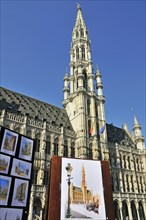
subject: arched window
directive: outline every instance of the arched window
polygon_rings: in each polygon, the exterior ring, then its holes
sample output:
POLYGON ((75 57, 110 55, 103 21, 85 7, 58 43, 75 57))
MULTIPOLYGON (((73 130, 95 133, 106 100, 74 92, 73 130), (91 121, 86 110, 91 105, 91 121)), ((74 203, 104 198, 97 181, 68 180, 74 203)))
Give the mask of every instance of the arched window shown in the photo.
POLYGON ((56 137, 54 141, 54 155, 58 155, 58 138, 56 137))
POLYGON ((143 194, 143 187, 142 176, 140 176, 140 179, 141 191, 143 194))
POLYGON ((80 33, 81 33, 81 37, 84 37, 84 31, 82 27, 80 33))
POLYGON ((90 143, 89 146, 87 154, 87 158, 90 159, 92 159, 92 143, 90 143))
POLYGON ((79 48, 77 46, 76 51, 76 59, 79 59, 79 48))
POLYGON ((138 219, 136 207, 134 201, 131 202, 131 207, 133 220, 137 220, 138 219))
POLYGON ((73 141, 71 144, 71 158, 75 158, 75 143, 73 141))
POLYGON ((127 187, 127 191, 129 192, 130 191, 129 182, 129 177, 127 173, 126 177, 127 187))
POLYGON ((126 156, 124 154, 123 158, 124 164, 124 168, 126 168, 126 156))
POLYGON ((127 204, 126 201, 123 201, 122 204, 122 212, 123 218, 124 220, 128 218, 129 217, 127 204))
POLYGON ((36 199, 35 197, 33 209, 33 213, 37 216, 40 217, 40 213, 42 209, 42 204, 39 198, 37 197, 36 199))
POLYGON ((46 144, 45 153, 45 154, 50 155, 51 149, 51 145, 50 136, 47 136, 46 144))
POLYGON ((141 202, 139 202, 139 212, 140 220, 145 220, 146 219, 145 216, 143 206, 141 202))
POLYGON ((128 168, 131 169, 131 163, 130 156, 128 156, 128 168))
POLYGON ((122 176, 123 188, 124 193, 126 190, 125 184, 124 173, 122 173, 122 176))
POLYGON ((137 170, 140 171, 139 167, 140 163, 139 165, 139 160, 138 157, 136 161, 137 163, 137 170))
POLYGON ((66 139, 64 142, 64 146, 63 155, 64 157, 68 157, 68 143, 66 139))
POLYGON ((115 219, 120 220, 121 220, 120 209, 119 210, 119 205, 117 201, 114 201, 114 205, 115 215, 115 219))
POLYGON ((91 124, 91 120, 88 120, 88 128, 89 138, 92 134, 92 129, 91 124))
POLYGON ((119 180, 119 173, 117 173, 115 177, 116 177, 116 191, 120 191, 120 186, 119 183, 120 185, 119 180))
POLYGON ((85 49, 83 45, 81 48, 82 59, 85 59, 85 49))
POLYGON ((83 81, 83 85, 86 90, 87 90, 88 85, 87 84, 87 75, 86 71, 83 71, 84 78, 83 81))
POLYGON ((134 185, 133 176, 131 174, 131 189, 133 193, 134 191, 134 185))
POLYGON ((79 35, 79 32, 77 30, 76 32, 76 37, 80 36, 79 35))

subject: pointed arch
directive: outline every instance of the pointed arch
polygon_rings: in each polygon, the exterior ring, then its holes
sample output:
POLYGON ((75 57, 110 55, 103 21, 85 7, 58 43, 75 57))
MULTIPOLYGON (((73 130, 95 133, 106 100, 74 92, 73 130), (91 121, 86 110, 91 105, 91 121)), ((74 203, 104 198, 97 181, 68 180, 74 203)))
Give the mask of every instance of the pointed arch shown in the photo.
POLYGON ((79 49, 80 48, 76 47, 76 59, 79 59, 79 49))
POLYGON ((141 201, 139 201, 139 215, 141 220, 145 220, 146 218, 145 217, 143 205, 141 201))
POLYGON ((86 90, 87 92, 88 84, 87 79, 87 75, 86 70, 83 70, 84 79, 83 80, 83 86, 86 90))
POLYGON ((84 31, 82 27, 80 31, 81 37, 84 37, 84 31))
POLYGON ((117 202, 115 199, 114 204, 115 218, 115 219, 120 220, 121 220, 120 210, 118 200, 117 202))
POLYGON ((135 202, 133 201, 131 201, 131 207, 133 220, 137 220, 138 219, 136 206, 135 207, 135 202))
POLYGON ((36 197, 34 200, 33 212, 36 217, 40 217, 41 212, 42 208, 42 204, 40 198, 36 197))
POLYGON ((129 216, 127 204, 125 200, 123 201, 122 202, 122 211, 123 219, 125 219, 129 218, 129 216))
POLYGON ((82 59, 85 60, 85 48, 82 44, 81 49, 81 51, 82 59))

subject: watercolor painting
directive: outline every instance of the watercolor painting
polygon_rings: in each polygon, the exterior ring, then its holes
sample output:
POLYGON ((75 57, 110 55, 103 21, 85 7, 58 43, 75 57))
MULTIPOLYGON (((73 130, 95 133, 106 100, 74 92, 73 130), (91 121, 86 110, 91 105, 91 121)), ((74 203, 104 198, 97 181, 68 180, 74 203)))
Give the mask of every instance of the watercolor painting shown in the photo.
POLYGON ((19 157, 23 159, 31 161, 32 157, 33 147, 34 141, 31 139, 27 138, 23 136, 21 138, 20 148, 19 157))
POLYGON ((10 131, 6 129, 5 130, 2 143, 1 152, 3 152, 11 155, 15 155, 16 148, 18 139, 18 134, 14 132, 10 131))
POLYGON ((103 187, 101 165, 100 161, 95 161, 76 159, 62 158, 62 165, 61 188, 61 219, 66 219, 70 218, 77 219, 95 219, 97 220, 106 219, 105 205, 103 187))
POLYGON ((9 194, 11 183, 11 177, 7 177, 7 176, 0 175, 0 205, 7 205, 8 203, 9 194))
POLYGON ((10 161, 10 157, 2 154, 0 154, 0 173, 8 174, 9 167, 10 161))
POLYGON ((17 207, 17 209, 11 208, 0 208, 0 220, 22 220, 23 209, 22 211, 22 209, 18 209, 17 207))
POLYGON ((31 168, 32 164, 28 162, 27 162, 17 159, 14 158, 13 161, 12 166, 11 175, 19 177, 24 177, 22 178, 30 179, 31 173, 31 168))

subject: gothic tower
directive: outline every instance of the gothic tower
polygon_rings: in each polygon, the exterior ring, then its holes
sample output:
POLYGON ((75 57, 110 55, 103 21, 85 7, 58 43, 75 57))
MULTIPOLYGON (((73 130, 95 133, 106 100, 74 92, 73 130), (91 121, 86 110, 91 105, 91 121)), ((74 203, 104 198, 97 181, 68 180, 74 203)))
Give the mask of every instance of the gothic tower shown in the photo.
POLYGON ((95 77, 93 71, 93 65, 91 57, 91 47, 87 28, 84 21, 80 5, 77 5, 77 15, 75 25, 73 29, 71 46, 70 55, 70 76, 66 72, 64 79, 64 96, 63 105, 67 112, 70 120, 74 129, 76 133, 77 137, 76 145, 78 150, 76 157, 82 158, 97 159, 108 159, 107 155, 108 155, 106 144, 107 142, 106 127, 103 131, 101 136, 99 133, 100 129, 105 126, 104 103, 104 97, 102 91, 101 73, 97 70, 95 77), (96 84, 97 92, 93 86, 96 84), (102 141, 100 140, 102 135, 102 141))
POLYGON ((86 203, 87 203, 87 189, 86 176, 84 166, 83 164, 82 169, 82 178, 81 187, 83 194, 83 202, 86 203))

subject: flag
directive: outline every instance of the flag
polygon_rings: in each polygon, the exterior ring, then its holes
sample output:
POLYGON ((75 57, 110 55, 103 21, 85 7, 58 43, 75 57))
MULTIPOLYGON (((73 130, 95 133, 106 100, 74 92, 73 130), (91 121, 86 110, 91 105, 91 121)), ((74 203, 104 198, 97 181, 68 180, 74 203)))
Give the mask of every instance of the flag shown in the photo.
POLYGON ((104 131, 105 129, 105 125, 104 125, 100 128, 99 133, 100 136, 104 131))

